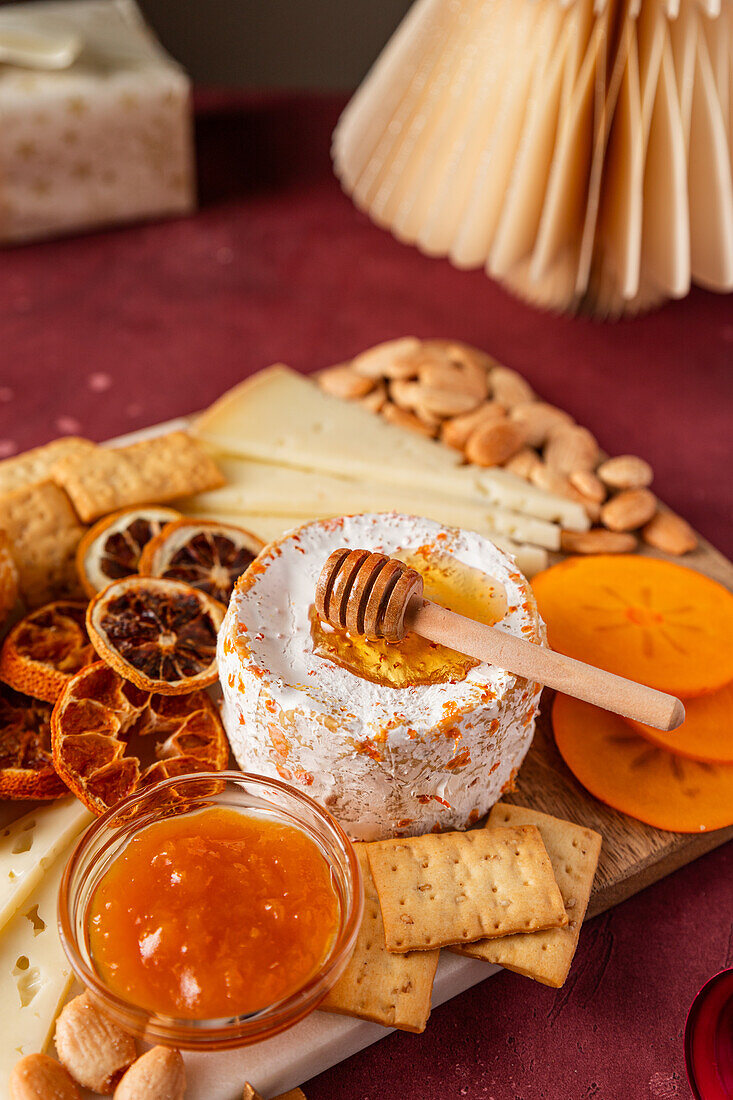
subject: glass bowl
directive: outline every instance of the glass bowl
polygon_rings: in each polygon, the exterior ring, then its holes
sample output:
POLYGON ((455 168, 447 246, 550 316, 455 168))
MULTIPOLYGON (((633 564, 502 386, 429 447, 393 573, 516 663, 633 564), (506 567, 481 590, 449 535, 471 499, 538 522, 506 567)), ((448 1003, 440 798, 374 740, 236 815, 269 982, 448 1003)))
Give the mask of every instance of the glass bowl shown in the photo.
POLYGON ((342 973, 353 950, 362 915, 363 893, 359 864, 351 842, 336 821, 313 800, 283 782, 244 772, 198 773, 166 780, 144 792, 128 797, 93 823, 77 844, 65 869, 59 896, 59 929, 63 945, 75 974, 103 1010, 137 1038, 190 1050, 222 1050, 262 1041, 290 1027, 314 1010, 342 973), (228 1018, 193 1020, 162 1016, 129 1002, 110 990, 96 972, 89 948, 88 926, 90 905, 100 879, 134 835, 155 822, 181 814, 196 813, 208 807, 224 807, 261 816, 301 829, 317 846, 330 867, 333 886, 339 900, 340 921, 332 947, 317 973, 292 995, 252 1013, 228 1018))
POLYGON ((688 1079, 695 1100, 726 1100, 733 1096, 733 968, 728 968, 713 976, 698 992, 689 1010, 685 1031, 685 1056, 688 1079))

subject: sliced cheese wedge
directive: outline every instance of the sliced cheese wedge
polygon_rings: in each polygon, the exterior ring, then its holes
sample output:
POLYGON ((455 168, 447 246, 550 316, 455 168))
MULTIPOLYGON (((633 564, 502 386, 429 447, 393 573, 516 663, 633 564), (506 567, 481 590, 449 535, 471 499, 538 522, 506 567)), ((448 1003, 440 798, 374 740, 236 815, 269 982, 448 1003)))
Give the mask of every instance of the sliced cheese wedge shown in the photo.
POLYGON ((191 499, 190 508, 217 511, 310 516, 389 511, 418 515, 454 526, 501 535, 554 550, 560 548, 560 528, 549 521, 521 514, 488 502, 467 501, 432 492, 418 484, 409 487, 400 485, 391 486, 357 479, 350 480, 319 472, 300 470, 290 467, 222 456, 214 453, 215 459, 227 480, 227 485, 220 489, 201 494, 191 499))
POLYGON ((31 812, 0 830, 0 930, 6 925, 41 880, 45 871, 94 817, 76 798, 70 797, 47 804, 31 812))
POLYGON ((380 484, 399 485, 468 500, 487 502, 559 523, 570 530, 585 530, 589 525, 584 509, 576 503, 543 491, 502 470, 462 466, 460 452, 391 424, 360 406, 327 395, 306 378, 284 366, 276 365, 258 373, 228 392, 195 420, 191 430, 199 439, 219 451, 236 456, 380 484))
POLYGON ((43 1051, 49 1042, 56 1017, 72 984, 73 972, 62 947, 57 926, 57 905, 60 882, 72 845, 68 843, 59 850, 54 862, 46 871, 41 882, 25 898, 21 906, 0 934, 0 1002, 3 1026, 0 1035, 0 1096, 7 1096, 9 1076, 15 1063, 26 1054, 43 1051))

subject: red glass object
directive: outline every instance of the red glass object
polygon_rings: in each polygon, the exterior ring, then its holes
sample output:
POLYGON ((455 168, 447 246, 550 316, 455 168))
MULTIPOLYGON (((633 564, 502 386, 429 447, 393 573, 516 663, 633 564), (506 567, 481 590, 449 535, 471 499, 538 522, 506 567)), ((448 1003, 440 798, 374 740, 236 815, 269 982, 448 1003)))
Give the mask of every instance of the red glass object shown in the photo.
POLYGON ((695 1100, 731 1100, 733 1096, 733 968, 729 968, 712 977, 698 993, 689 1010, 685 1032, 685 1056, 688 1079, 695 1100))

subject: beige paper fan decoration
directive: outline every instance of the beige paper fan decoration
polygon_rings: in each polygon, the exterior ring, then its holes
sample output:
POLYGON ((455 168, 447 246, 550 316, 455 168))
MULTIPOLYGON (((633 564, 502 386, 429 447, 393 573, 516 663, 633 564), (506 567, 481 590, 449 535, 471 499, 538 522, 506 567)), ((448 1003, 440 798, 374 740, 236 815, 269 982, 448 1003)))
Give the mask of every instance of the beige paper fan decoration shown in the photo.
POLYGON ((358 207, 400 239, 433 256, 446 256, 459 268, 481 267, 520 296, 544 307, 609 315, 631 313, 688 293, 692 281, 719 292, 733 290, 733 0, 417 0, 343 113, 333 137, 335 171, 358 207))

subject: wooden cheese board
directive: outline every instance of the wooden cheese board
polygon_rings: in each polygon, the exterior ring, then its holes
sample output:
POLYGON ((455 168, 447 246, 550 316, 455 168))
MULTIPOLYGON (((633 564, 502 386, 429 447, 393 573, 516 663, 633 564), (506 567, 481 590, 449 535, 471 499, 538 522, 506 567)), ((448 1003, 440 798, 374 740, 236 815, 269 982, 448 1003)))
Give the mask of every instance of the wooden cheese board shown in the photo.
MULTIPOLYGON (((517 779, 516 790, 505 799, 586 825, 603 834, 603 847, 587 916, 593 917, 733 837, 733 827, 695 835, 665 832, 645 825, 605 806, 585 791, 572 776, 555 747, 549 719, 551 693, 546 690, 532 746, 517 779)), ((388 1029, 359 1020, 317 1012, 291 1030, 263 1044, 215 1055, 185 1054, 191 1100, 230 1100, 241 1093, 243 1081, 249 1079, 268 1097, 307 1080, 389 1033, 388 1029)), ((443 952, 433 990, 433 1006, 438 1005, 497 972, 499 967, 443 952)), ((683 563, 733 590, 733 564, 701 537, 696 551, 683 558, 683 563)), ((110 441, 110 445, 122 445, 190 425, 190 419, 180 419, 110 441)), ((28 811, 28 804, 3 803, 0 807, 0 824, 28 811)), ((641 552, 656 557, 665 557, 646 547, 641 552)))

